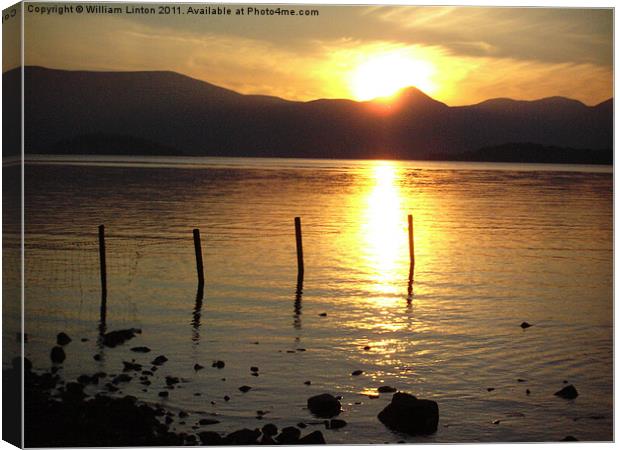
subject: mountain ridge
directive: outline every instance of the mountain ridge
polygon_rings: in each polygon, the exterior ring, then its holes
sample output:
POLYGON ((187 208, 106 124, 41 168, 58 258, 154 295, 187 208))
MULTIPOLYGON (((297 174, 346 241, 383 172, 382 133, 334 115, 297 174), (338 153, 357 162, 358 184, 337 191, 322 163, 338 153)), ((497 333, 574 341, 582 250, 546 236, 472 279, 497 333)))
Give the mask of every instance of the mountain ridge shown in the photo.
MULTIPOLYGON (((178 155, 337 158, 376 158, 413 159, 440 154, 456 154, 513 142, 530 142, 544 146, 597 149, 612 147, 613 125, 612 98, 592 107, 575 100, 559 97, 530 101, 518 100, 490 99, 485 105, 449 106, 432 98, 415 87, 405 88, 390 103, 380 99, 363 102, 345 99, 319 99, 303 102, 262 95, 247 95, 171 71, 106 72, 57 70, 28 65, 25 69, 25 148, 28 153, 50 153, 62 150, 60 143, 72 141, 81 136, 132 136, 135 142, 152 142, 160 149, 175 149, 178 155)), ((11 71, 2 74, 7 89, 18 88, 17 76, 11 71)), ((105 146, 97 145, 97 154, 106 154, 105 146)))

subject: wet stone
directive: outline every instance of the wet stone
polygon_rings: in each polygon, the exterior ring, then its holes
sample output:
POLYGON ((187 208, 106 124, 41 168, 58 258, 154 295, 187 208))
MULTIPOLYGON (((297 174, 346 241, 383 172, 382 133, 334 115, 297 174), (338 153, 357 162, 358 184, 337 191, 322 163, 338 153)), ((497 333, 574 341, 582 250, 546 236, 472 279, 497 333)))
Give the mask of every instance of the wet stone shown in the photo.
POLYGON ((200 440, 203 445, 221 445, 223 440, 221 436, 217 433, 212 431, 207 431, 203 432, 197 433, 200 440))
POLYGON ((311 413, 318 417, 326 418, 330 418, 339 414, 341 410, 341 405, 337 398, 329 394, 325 393, 311 397, 307 400, 307 406, 311 413))
POLYGON ((153 364, 155 366, 159 366, 164 364, 164 363, 168 361, 168 358, 163 355, 161 355, 157 357, 150 363, 153 364))
POLYGON ((158 394, 159 397, 166 398, 169 396, 169 392, 165 391, 160 391, 158 394))
POLYGON ((62 332, 59 332, 57 336, 56 341, 59 346, 64 346, 70 343, 72 340, 66 333, 62 332))
POLYGON ((51 349, 50 355, 51 361, 55 364, 61 364, 66 359, 66 355, 62 347, 58 346, 56 346, 51 349))
POLYGON ((532 325, 527 322, 523 321, 520 326, 523 330, 524 329, 531 327, 532 325))
POLYGON ((225 366, 225 365, 224 361, 218 360, 213 362, 212 367, 214 367, 220 369, 224 368, 225 366))
POLYGON ((252 389, 250 386, 244 385, 238 388, 242 393, 245 393, 252 389))
POLYGON ((204 368, 205 367, 199 364, 195 364, 193 367, 195 371, 198 371, 204 368))
POLYGON ((124 343, 129 340, 136 336, 136 334, 140 334, 142 330, 134 328, 119 330, 109 332, 104 335, 102 341, 103 345, 109 347, 113 348, 124 343))
POLYGON ((573 385, 569 385, 567 386, 566 386, 560 390, 554 393, 554 395, 565 399, 573 399, 577 397, 578 393, 576 389, 573 385))
POLYGON ((326 444, 326 442, 323 435, 320 431, 317 430, 299 439, 298 444, 303 445, 313 445, 326 444))
POLYGON ((364 373, 364 371, 362 370, 356 370, 351 373, 352 376, 358 376, 364 373))
POLYGON ((347 424, 347 422, 343 420, 337 419, 332 419, 328 422, 327 427, 329 429, 339 429, 345 427, 347 424))
POLYGON ((381 386, 376 390, 380 393, 392 393, 397 391, 397 389, 393 387, 385 385, 383 386, 381 386))
POLYGON ((199 420, 198 424, 203 426, 216 424, 220 423, 220 421, 215 419, 208 419, 204 418, 199 420))
POLYGON ((285 427, 281 432, 275 439, 278 443, 284 445, 288 445, 297 443, 301 435, 301 431, 295 427, 285 427))
POLYGON ((129 362, 123 361, 123 366, 124 366, 123 370, 124 372, 133 371, 141 371, 142 369, 142 365, 133 362, 129 362))
POLYGON ((143 346, 138 346, 140 347, 134 347, 130 349, 131 351, 139 353, 147 353, 151 351, 151 349, 147 347, 143 346))
POLYGON ((418 399, 412 395, 404 393, 394 393, 391 403, 386 406, 378 415, 379 420, 390 429, 412 435, 434 433, 437 429, 439 416, 439 412, 437 403, 431 400, 426 400, 418 399))

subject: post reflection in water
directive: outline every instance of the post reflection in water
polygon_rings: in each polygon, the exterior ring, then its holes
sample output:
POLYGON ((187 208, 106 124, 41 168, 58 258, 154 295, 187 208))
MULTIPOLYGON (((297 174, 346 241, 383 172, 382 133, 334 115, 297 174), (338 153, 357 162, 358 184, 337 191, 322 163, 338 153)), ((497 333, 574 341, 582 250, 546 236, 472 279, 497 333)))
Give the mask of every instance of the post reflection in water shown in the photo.
POLYGON ((302 327, 301 319, 302 309, 303 280, 303 277, 299 276, 297 280, 296 290, 295 294, 294 311, 294 329, 301 329, 302 327))
POLYGON ((197 289, 195 305, 192 315, 192 319, 191 323, 192 327, 192 340, 195 344, 199 343, 200 337, 201 315, 201 310, 203 301, 204 293, 204 286, 201 284, 199 284, 197 289))

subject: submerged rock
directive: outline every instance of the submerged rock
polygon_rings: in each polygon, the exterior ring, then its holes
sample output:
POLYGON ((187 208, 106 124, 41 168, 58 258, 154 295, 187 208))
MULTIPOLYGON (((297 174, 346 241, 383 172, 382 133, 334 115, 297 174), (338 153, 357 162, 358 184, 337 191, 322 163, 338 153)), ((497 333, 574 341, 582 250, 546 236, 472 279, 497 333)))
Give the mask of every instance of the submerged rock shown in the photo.
POLYGON ((393 430, 403 432, 411 435, 422 434, 430 434, 436 432, 438 423, 439 415, 438 405, 435 401, 419 399, 412 395, 398 392, 394 394, 391 403, 384 408, 378 415, 379 420, 385 425, 393 430))
POLYGON ((326 420, 327 424, 327 428, 330 429, 339 429, 345 427, 347 424, 347 422, 343 420, 337 419, 331 419, 328 423, 326 420))
POLYGON ((112 331, 104 334, 102 342, 104 346, 113 348, 124 343, 129 340, 136 336, 136 334, 140 334, 142 330, 134 328, 119 330, 112 331))
POLYGON ((569 435, 567 436, 560 440, 562 441, 578 441, 578 439, 571 435, 569 435))
POLYGON ((245 385, 242 386, 238 388, 242 393, 245 393, 252 389, 252 387, 245 385))
POLYGON ((571 384, 554 393, 554 395, 558 396, 565 399, 573 399, 577 397, 578 393, 575 387, 571 384))
POLYGON ((220 421, 219 420, 211 419, 205 419, 207 418, 199 420, 199 425, 211 425, 220 423, 220 421))
POLYGON ((303 445, 313 445, 326 444, 326 442, 321 432, 317 430, 301 438, 298 442, 298 444, 303 445))
POLYGON ((66 333, 62 332, 60 332, 59 334, 58 332, 57 338, 56 340, 58 345, 63 346, 64 346, 70 343, 72 340, 66 333))
POLYGON ((224 368, 225 366, 225 365, 224 361, 218 360, 213 362, 212 367, 214 367, 220 369, 224 368))
POLYGON ((200 370, 204 368, 205 367, 199 364, 195 364, 193 368, 194 368, 195 372, 196 371, 200 370))
POLYGON ((154 366, 158 366, 162 365, 169 360, 168 359, 168 358, 163 355, 161 355, 157 357, 150 363, 154 365, 154 366))
POLYGON ((66 355, 62 347, 58 346, 56 346, 52 348, 50 355, 51 361, 56 364, 60 364, 66 359, 66 355))
POLYGON ((123 370, 124 372, 133 371, 141 371, 142 369, 142 365, 133 362, 129 362, 123 361, 123 366, 124 366, 123 370))
POLYGON ((307 401, 307 406, 311 413, 319 417, 326 418, 330 418, 341 413, 341 404, 338 399, 330 394, 325 393, 311 397, 307 401))
POLYGON ((362 370, 356 370, 351 373, 352 376, 358 376, 364 373, 364 371, 362 370))
POLYGON ((151 351, 151 349, 147 347, 143 346, 138 346, 140 347, 134 347, 130 349, 131 351, 139 353, 147 353, 151 351))
POLYGON ((532 325, 527 322, 523 321, 520 326, 523 330, 524 329, 531 327, 532 325))
POLYGON ((397 389, 393 387, 389 386, 381 386, 376 390, 380 393, 392 393, 397 391, 397 389))

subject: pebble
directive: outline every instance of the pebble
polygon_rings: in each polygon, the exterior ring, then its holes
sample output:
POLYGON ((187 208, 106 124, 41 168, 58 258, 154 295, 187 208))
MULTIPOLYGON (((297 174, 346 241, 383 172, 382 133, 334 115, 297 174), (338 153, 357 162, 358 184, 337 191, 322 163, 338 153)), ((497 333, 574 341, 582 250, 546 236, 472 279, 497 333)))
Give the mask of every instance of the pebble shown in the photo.
POLYGON ((252 389, 250 386, 244 385, 238 388, 242 393, 245 393, 252 389))
POLYGON ((364 373, 364 371, 362 370, 356 370, 351 373, 352 376, 358 376, 364 373))
POLYGON ((380 393, 392 393, 397 391, 397 389, 393 387, 384 385, 385 386, 381 386, 376 390, 380 393))
POLYGON ((213 362, 212 367, 214 367, 220 369, 224 368, 225 367, 225 363, 223 361, 219 360, 213 362))
POLYGON ((520 326, 523 330, 524 329, 531 327, 532 325, 527 322, 522 322, 520 326))

